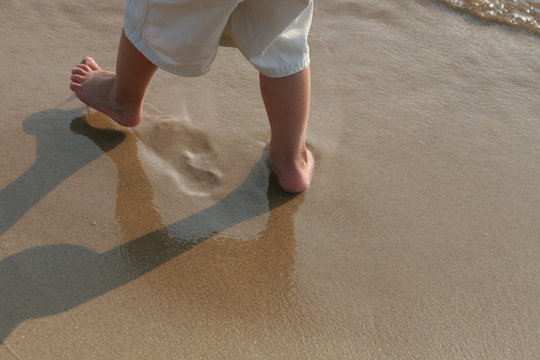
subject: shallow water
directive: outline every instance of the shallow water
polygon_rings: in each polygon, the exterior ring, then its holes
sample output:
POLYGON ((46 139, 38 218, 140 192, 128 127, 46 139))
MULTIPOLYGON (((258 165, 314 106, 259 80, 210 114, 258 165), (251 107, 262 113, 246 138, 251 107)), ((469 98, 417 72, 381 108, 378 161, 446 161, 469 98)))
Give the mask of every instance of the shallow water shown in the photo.
POLYGON ((539 295, 540 131, 540 39, 516 28, 475 20, 428 0, 318 0, 310 41, 312 51, 313 97, 309 141, 318 161, 310 191, 294 198, 281 193, 272 182, 262 151, 269 134, 255 72, 235 49, 221 49, 210 74, 192 80, 158 72, 149 90, 142 125, 124 130, 69 96, 68 71, 86 55, 94 56, 105 68, 113 68, 121 21, 120 2, 83 3, 69 0, 0 3, 1 65, 0 110, 0 340, 0 359, 104 359, 109 358, 188 359, 534 359, 539 352, 539 295))
POLYGON ((469 14, 483 20, 496 22, 514 27, 527 29, 537 35, 540 35, 540 1, 524 0, 437 0, 452 8, 469 14))

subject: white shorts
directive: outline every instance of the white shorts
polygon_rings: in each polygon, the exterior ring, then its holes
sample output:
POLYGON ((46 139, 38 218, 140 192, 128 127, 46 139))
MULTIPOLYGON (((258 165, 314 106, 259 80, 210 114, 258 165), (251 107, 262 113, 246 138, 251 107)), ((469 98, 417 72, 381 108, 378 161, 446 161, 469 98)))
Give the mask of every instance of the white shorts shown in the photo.
POLYGON ((127 37, 142 54, 161 69, 183 76, 197 76, 208 72, 217 52, 219 45, 237 47, 246 58, 264 75, 271 77, 284 77, 298 72, 309 66, 309 50, 307 39, 313 12, 313 0, 126 0, 124 19, 124 30, 127 37))

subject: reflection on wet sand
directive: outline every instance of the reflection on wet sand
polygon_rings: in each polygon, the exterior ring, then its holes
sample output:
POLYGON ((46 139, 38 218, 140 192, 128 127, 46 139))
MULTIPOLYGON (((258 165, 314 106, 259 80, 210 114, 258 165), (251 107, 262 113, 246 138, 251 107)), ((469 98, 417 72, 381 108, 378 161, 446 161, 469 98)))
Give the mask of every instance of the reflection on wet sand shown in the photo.
MULTIPOLYGON (((240 241, 229 239, 214 240, 201 244, 201 256, 179 264, 186 271, 193 268, 195 260, 198 272, 183 282, 185 296, 195 296, 195 300, 214 299, 206 305, 222 309, 223 314, 232 314, 248 305, 265 309, 270 300, 280 298, 285 299, 290 287, 290 273, 293 267, 295 243, 293 225, 295 212, 303 200, 303 196, 294 196, 281 192, 271 181, 265 157, 260 159, 240 186, 216 204, 200 212, 165 227, 153 203, 153 189, 137 156, 137 139, 132 132, 123 133, 112 130, 97 129, 89 125, 84 118, 77 118, 70 123, 72 131, 91 140, 115 162, 119 176, 117 193, 116 212, 126 243, 107 252, 98 253, 80 246, 65 244, 36 247, 14 254, 0 261, 0 338, 3 342, 13 329, 25 320, 64 312, 127 283, 143 275, 231 226, 268 212, 269 218, 265 229, 255 241, 240 241), (217 273, 214 267, 204 265, 214 263, 217 258, 237 262, 237 266, 225 266, 217 273), (205 288, 220 296, 202 296, 199 290, 205 288), (118 139, 125 139, 120 145, 118 139)), ((53 177, 44 179, 50 189, 71 174, 67 169, 61 178, 53 177)), ((9 185, 1 194, 6 198, 14 198, 9 185)), ((72 159, 71 170, 85 166, 72 159)), ((47 188, 36 194, 35 201, 45 195, 47 188)), ((29 209, 20 208, 19 217, 29 209)), ((45 162, 42 167, 52 166, 45 162)), ((43 159, 43 155, 38 154, 38 159, 43 159)), ((15 184, 23 183, 16 179, 15 184)))

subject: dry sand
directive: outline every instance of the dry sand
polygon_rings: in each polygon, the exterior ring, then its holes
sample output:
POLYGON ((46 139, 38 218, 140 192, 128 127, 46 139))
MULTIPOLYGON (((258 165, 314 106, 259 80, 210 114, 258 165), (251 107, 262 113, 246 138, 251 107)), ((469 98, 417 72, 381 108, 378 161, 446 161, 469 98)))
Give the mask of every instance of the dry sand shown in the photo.
POLYGON ((149 91, 143 124, 132 130, 122 129, 72 98, 67 84, 71 67, 88 54, 112 69, 122 20, 120 2, 35 1, 0 1, 1 48, 0 143, 0 359, 536 359, 540 353, 540 272, 540 121, 540 39, 528 33, 478 22, 427 0, 318 0, 312 34, 313 102, 309 138, 318 162, 310 191, 294 198, 275 189, 261 155, 268 131, 254 71, 235 49, 222 49, 210 74, 193 80, 159 72, 149 91))

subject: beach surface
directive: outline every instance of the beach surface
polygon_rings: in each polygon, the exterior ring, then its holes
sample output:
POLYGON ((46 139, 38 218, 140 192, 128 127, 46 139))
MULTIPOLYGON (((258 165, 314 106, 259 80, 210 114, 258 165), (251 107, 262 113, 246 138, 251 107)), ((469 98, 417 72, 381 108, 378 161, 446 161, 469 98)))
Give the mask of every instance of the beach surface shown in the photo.
POLYGON ((317 162, 311 189, 297 197, 281 192, 270 175, 263 151, 269 132, 255 71, 236 49, 221 48, 210 73, 200 78, 183 78, 159 71, 148 90, 142 123, 132 130, 120 127, 74 98, 68 86, 71 68, 86 56, 92 56, 105 68, 113 70, 122 23, 121 1, 81 2, 70 0, 9 2, 1 1, 0 107, 0 359, 311 359, 538 359, 540 347, 540 41, 534 31, 478 19, 429 0, 318 0, 310 39, 313 81, 312 108, 308 138, 317 162))

